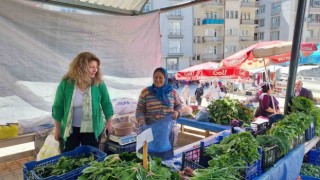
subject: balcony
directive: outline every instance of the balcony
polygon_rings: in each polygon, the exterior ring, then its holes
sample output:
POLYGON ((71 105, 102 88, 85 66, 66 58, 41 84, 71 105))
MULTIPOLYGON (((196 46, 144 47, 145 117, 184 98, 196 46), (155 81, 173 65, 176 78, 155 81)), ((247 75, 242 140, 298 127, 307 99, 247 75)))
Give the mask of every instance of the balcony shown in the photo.
POLYGON ((259 7, 258 2, 241 2, 241 7, 252 8, 258 8, 259 7))
POLYGON ((207 53, 203 53, 202 56, 202 60, 212 60, 219 59, 223 59, 223 54, 219 54, 207 53))
POLYGON ((320 6, 312 5, 310 5, 309 10, 308 14, 309 13, 310 14, 318 14, 320 11, 320 6))
POLYGON ((320 42, 320 37, 308 37, 307 39, 306 37, 306 42, 320 42))
POLYGON ((168 38, 183 38, 184 37, 180 30, 169 30, 168 33, 168 38))
POLYGON ((307 27, 320 27, 320 21, 314 20, 311 19, 311 21, 310 19, 307 25, 307 27))
POLYGON ((240 36, 239 39, 241 41, 255 41, 254 38, 254 36, 240 36))
POLYGON ((183 53, 181 52, 168 52, 168 57, 179 57, 183 56, 183 53))
POLYGON ((218 8, 223 8, 225 3, 224 0, 213 0, 208 2, 202 3, 202 7, 215 8, 220 7, 218 8))
POLYGON ((257 25, 259 24, 255 23, 255 20, 241 19, 240 20, 240 24, 243 25, 257 25))
POLYGON ((269 28, 273 29, 271 30, 278 29, 280 28, 280 24, 274 24, 276 25, 271 25, 271 27, 269 28))
POLYGON ((223 37, 217 37, 209 36, 205 36, 202 38, 202 42, 205 43, 210 42, 214 43, 215 42, 220 43, 218 42, 223 42, 223 37))
POLYGON ((183 20, 183 16, 182 15, 178 15, 170 14, 168 15, 167 16, 168 20, 183 20))
POLYGON ((203 25, 209 24, 213 24, 222 25, 224 24, 224 19, 213 19, 205 18, 207 19, 203 19, 202 22, 203 25))

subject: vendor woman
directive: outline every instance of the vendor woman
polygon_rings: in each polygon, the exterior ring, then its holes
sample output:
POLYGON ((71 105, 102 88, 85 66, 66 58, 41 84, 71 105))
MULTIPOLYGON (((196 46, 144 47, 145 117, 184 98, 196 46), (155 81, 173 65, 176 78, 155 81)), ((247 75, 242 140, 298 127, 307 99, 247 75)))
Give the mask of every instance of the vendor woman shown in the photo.
MULTIPOLYGON (((153 84, 150 86, 143 89, 139 97, 136 112, 136 119, 139 125, 139 126, 148 125, 152 124, 162 119, 167 115, 171 115, 173 120, 177 119, 180 115, 180 112, 182 107, 182 103, 179 97, 179 95, 168 82, 168 74, 165 68, 156 68, 153 74, 153 84)), ((163 159, 171 158, 173 155, 173 148, 168 152, 166 152, 155 154, 154 155, 162 158, 163 159)), ((172 148, 173 146, 174 139, 173 133, 173 128, 170 134, 170 141, 172 148)))

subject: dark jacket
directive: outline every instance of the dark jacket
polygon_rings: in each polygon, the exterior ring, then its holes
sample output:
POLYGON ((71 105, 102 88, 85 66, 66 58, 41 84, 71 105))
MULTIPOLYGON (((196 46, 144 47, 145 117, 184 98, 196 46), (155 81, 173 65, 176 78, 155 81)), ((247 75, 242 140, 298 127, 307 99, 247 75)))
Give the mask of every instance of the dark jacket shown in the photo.
POLYGON ((302 87, 300 92, 298 96, 301 96, 307 98, 311 100, 313 100, 313 95, 311 91, 312 90, 309 90, 305 88, 302 87))

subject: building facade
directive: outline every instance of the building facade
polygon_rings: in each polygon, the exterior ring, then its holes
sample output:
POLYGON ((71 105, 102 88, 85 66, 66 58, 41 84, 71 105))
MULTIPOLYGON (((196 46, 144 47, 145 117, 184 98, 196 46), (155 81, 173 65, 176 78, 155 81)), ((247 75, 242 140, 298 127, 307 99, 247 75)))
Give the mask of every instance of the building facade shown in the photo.
MULTIPOLYGON (((256 20, 258 24, 255 35, 256 40, 260 41, 281 40, 288 41, 292 41, 294 37, 293 37, 296 15, 298 0, 272 0, 274 1, 266 0, 259 0, 259 8, 256 12, 256 20)), ((320 42, 320 0, 311 0, 307 2, 307 7, 305 12, 305 16, 302 37, 301 42, 320 42)))

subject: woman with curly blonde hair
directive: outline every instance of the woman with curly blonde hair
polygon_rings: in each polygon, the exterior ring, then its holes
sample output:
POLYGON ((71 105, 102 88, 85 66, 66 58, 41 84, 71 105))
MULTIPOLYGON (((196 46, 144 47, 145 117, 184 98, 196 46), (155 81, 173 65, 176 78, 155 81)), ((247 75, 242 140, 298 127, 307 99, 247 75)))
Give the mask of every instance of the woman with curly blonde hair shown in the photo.
POLYGON ((83 52, 78 54, 70 64, 69 71, 65 74, 60 82, 56 92, 54 103, 52 109, 52 116, 55 121, 55 126, 54 135, 56 140, 62 139, 64 143, 64 147, 63 152, 69 151, 74 149, 81 144, 82 145, 88 145, 98 147, 99 145, 99 140, 105 129, 111 130, 111 117, 113 114, 113 110, 107 88, 102 79, 102 74, 100 70, 100 60, 93 54, 89 52, 83 52), (104 119, 109 123, 104 123, 104 119))

